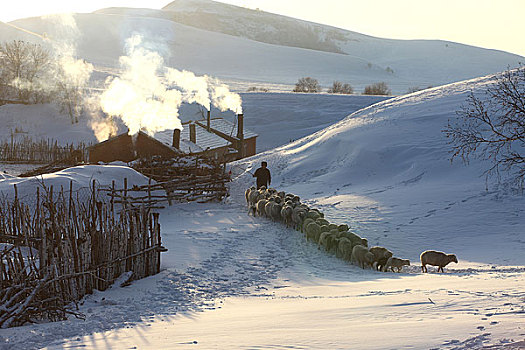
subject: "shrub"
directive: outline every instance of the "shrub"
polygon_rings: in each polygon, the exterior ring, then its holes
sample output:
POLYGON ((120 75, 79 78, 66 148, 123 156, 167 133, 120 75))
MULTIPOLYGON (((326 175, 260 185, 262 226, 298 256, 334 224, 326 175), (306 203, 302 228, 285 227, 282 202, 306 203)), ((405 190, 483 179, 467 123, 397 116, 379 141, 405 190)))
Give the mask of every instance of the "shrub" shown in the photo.
POLYGON ((319 83, 316 79, 309 77, 304 77, 299 79, 295 86, 293 90, 293 92, 317 93, 321 91, 321 87, 319 83))
POLYGON ((364 92, 365 95, 390 95, 391 91, 388 86, 385 82, 380 82, 365 87, 364 92))
POLYGON ((344 94, 351 94, 353 93, 353 89, 351 85, 347 83, 343 83, 339 81, 334 81, 332 86, 328 91, 329 93, 344 94))

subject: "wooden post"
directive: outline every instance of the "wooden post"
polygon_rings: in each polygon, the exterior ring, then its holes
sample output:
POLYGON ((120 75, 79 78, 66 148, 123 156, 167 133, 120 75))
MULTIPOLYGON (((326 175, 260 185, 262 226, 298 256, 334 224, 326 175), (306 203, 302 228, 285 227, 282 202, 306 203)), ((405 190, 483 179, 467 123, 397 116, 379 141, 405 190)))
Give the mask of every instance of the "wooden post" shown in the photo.
POLYGON ((127 208, 127 184, 128 186, 127 178, 124 178, 124 189, 123 193, 124 195, 122 199, 122 203, 125 211, 127 208))

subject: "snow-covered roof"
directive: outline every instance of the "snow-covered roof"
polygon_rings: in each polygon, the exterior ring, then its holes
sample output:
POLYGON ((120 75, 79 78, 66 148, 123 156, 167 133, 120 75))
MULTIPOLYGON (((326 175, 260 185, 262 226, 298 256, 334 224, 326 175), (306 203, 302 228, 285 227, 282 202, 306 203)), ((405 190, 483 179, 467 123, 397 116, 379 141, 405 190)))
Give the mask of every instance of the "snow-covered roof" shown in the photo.
MULTIPOLYGON (((237 125, 225 119, 221 118, 215 118, 211 120, 210 127, 222 133, 232 137, 236 139, 237 133, 237 125)), ((247 139, 258 136, 257 134, 245 128, 244 129, 244 139, 247 139)), ((202 121, 203 125, 207 121, 202 121)))
MULTIPOLYGON (((180 150, 186 153, 196 153, 211 149, 215 149, 232 145, 232 143, 226 139, 212 132, 208 132, 206 128, 196 123, 196 143, 191 142, 189 132, 190 128, 188 124, 184 125, 184 129, 181 131, 180 150)), ((222 118, 211 119, 210 127, 232 138, 236 138, 237 133, 237 129, 236 125, 222 118)), ((155 134, 154 138, 166 145, 171 147, 173 139, 173 130, 166 130, 155 134)), ((246 139, 259 136, 251 131, 244 129, 244 138, 246 139)), ((205 126, 206 121, 199 121, 205 126)))

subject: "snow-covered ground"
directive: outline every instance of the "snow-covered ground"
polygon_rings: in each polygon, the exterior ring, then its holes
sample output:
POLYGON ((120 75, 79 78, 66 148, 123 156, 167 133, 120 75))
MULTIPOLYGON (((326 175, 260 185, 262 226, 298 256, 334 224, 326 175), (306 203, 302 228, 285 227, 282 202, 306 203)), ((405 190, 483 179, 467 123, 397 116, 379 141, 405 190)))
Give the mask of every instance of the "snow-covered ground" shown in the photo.
MULTIPOLYGON (((489 163, 473 159, 468 166, 449 160, 449 147, 442 130, 464 102, 469 90, 481 91, 492 78, 488 77, 438 88, 383 101, 360 110, 324 129, 286 145, 232 164, 231 196, 223 203, 201 204, 178 204, 161 210, 163 244, 170 250, 162 256, 163 272, 123 288, 118 287, 86 297, 79 307, 87 319, 27 326, 0 331, 0 347, 12 349, 48 348, 119 349, 131 348, 274 349, 517 349, 525 348, 525 197, 506 186, 498 185, 480 176, 489 163), (254 182, 249 172, 262 160, 268 161, 274 187, 300 196, 304 202, 323 211, 331 222, 349 224, 356 233, 393 251, 395 256, 411 259, 412 265, 399 273, 383 273, 360 269, 323 252, 297 232, 261 218, 247 216, 243 190, 254 182), (419 272, 418 256, 425 249, 443 250, 457 255, 460 263, 447 266, 444 274, 419 272)), ((282 119, 279 125, 283 130, 296 128, 301 112, 282 119)), ((288 142, 283 132, 265 134, 275 146, 288 142)), ((284 105, 287 95, 259 95, 284 105)), ((266 123, 266 119, 254 119, 254 123, 266 123)), ((317 112, 322 115, 324 107, 320 103, 317 112)), ((315 113, 316 105, 308 107, 315 113)))

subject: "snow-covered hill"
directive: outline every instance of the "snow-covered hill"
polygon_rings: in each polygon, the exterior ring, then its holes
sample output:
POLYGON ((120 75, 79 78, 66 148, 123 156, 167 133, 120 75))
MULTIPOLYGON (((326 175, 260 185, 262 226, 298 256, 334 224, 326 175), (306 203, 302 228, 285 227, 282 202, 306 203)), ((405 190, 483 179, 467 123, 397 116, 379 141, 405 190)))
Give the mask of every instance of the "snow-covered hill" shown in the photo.
MULTIPOLYGON (((331 219, 349 222, 375 244, 390 246, 396 251, 416 260, 419 253, 430 246, 455 251, 467 260, 476 262, 521 264, 525 262, 519 252, 523 249, 523 226, 525 215, 524 197, 513 195, 496 186, 493 179, 486 183, 482 173, 491 166, 488 162, 473 159, 466 167, 460 160, 450 163, 450 146, 442 130, 446 127, 449 119, 454 120, 470 91, 480 95, 489 83, 493 83, 494 75, 386 100, 358 111, 338 123, 292 143, 238 162, 233 167, 239 173, 244 169, 253 170, 265 159, 273 170, 272 185, 287 192, 294 192, 316 207, 321 207, 331 219), (495 249, 494 239, 501 250, 495 249)), ((244 188, 253 181, 250 174, 244 173, 232 187, 234 191, 244 188)))
MULTIPOLYGON (((489 163, 475 159, 467 166, 457 162, 450 163, 446 139, 441 131, 464 102, 469 90, 480 94, 495 77, 490 76, 383 101, 358 111, 337 123, 292 143, 232 164, 231 199, 221 204, 183 204, 161 210, 162 240, 169 251, 162 256, 163 271, 159 275, 89 296, 79 305, 86 319, 8 329, 0 332, 0 344, 13 349, 81 347, 89 349, 134 347, 150 349, 201 346, 205 348, 272 348, 299 347, 317 349, 370 349, 401 348, 480 349, 487 344, 508 350, 523 347, 523 300, 525 197, 491 182, 487 185, 480 175, 489 163), (392 250, 396 256, 410 259, 413 265, 398 274, 362 270, 320 250, 300 233, 264 219, 247 216, 243 190, 254 182, 249 172, 262 160, 268 161, 276 188, 300 195, 304 202, 323 211, 332 223, 348 223, 357 234, 392 250), (420 274, 417 255, 426 248, 456 253, 460 263, 447 266, 444 274, 420 274), (389 337, 370 337, 371 333, 387 327, 389 337)), ((45 181, 61 183, 64 177, 86 176, 91 169, 73 169, 66 173, 46 177, 45 181)), ((282 118, 280 127, 295 128, 301 117, 299 113, 282 118)), ((294 94, 263 94, 281 106, 294 94)), ((281 133, 268 134, 274 144, 285 142, 281 133)), ((116 166, 109 169, 112 177, 128 176, 116 166)), ((308 108, 321 116, 326 107, 319 103, 308 108)), ((7 177, 7 187, 18 180, 7 177)), ((253 121, 263 124, 267 121, 261 118, 253 121)), ((350 101, 340 98, 340 106, 350 101)), ((104 173, 104 169, 92 168, 98 173, 104 173)))
MULTIPOLYGON (((141 34, 147 47, 161 53, 172 67, 189 70, 201 75, 206 74, 230 81, 247 83, 255 85, 280 84, 291 88, 299 77, 311 76, 319 80, 327 88, 335 79, 349 83, 359 92, 363 91, 364 86, 381 81, 387 82, 395 95, 405 93, 409 88, 418 87, 436 86, 505 70, 509 65, 515 67, 523 57, 499 51, 483 49, 444 41, 407 41, 376 38, 348 31, 257 11, 250 10, 205 0, 182 0, 171 3, 162 10, 114 8, 104 9, 91 14, 76 14, 75 19, 80 35, 74 40, 78 45, 78 56, 94 63, 99 72, 104 72, 99 78, 103 80, 107 74, 116 73, 118 56, 122 55, 125 40, 135 33, 141 34)), ((53 39, 57 37, 57 19, 52 16, 41 18, 30 18, 17 20, 11 23, 25 30, 53 39)), ((17 33, 3 34, 5 26, 0 29, 0 38, 13 37, 17 33)))

